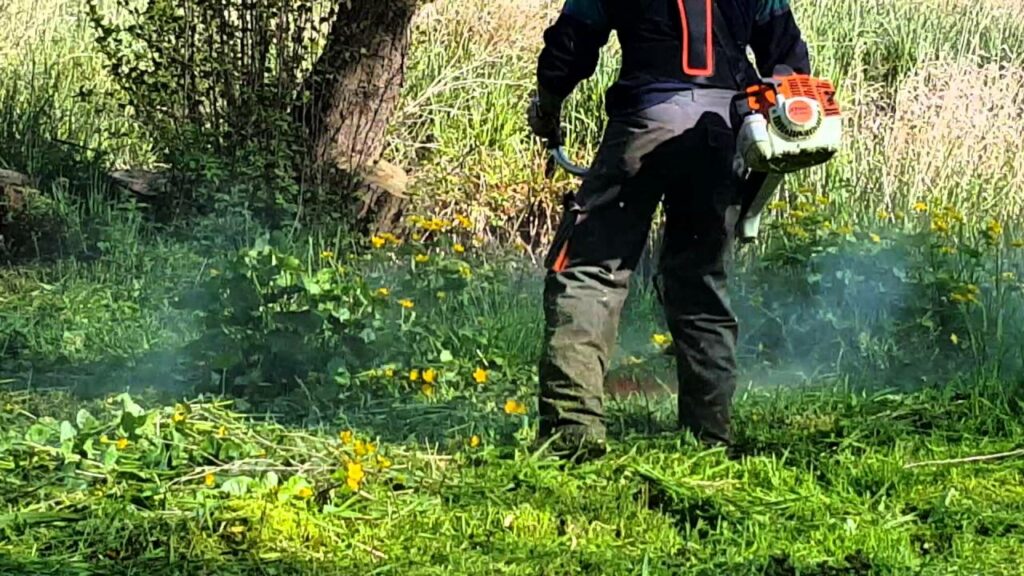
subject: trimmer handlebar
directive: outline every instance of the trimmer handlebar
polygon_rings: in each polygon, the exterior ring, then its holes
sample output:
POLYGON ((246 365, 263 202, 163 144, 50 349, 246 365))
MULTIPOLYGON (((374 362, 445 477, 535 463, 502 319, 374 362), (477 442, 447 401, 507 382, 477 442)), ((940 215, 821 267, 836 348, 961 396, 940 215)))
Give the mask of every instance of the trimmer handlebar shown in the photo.
POLYGON ((547 151, 549 155, 548 166, 546 172, 549 178, 553 175, 555 166, 559 167, 575 177, 584 178, 589 174, 589 168, 575 164, 569 158, 563 146, 559 144, 552 146, 549 144, 547 151))
MULTIPOLYGON (((782 174, 767 174, 749 175, 744 180, 741 204, 736 207, 739 211, 736 225, 738 238, 742 244, 754 241, 758 235, 761 216, 769 198, 773 195, 783 179, 782 174)), ((546 145, 548 156, 545 172, 547 178, 552 178, 557 168, 564 170, 568 173, 579 178, 586 178, 590 169, 571 162, 560 140, 547 140, 546 145)))

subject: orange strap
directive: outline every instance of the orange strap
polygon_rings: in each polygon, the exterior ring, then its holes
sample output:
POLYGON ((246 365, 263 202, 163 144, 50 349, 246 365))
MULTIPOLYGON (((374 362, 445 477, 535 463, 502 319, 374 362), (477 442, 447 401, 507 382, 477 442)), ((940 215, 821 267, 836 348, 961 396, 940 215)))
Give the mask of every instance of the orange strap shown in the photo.
POLYGON ((677 0, 681 20, 683 37, 682 42, 683 49, 682 60, 682 66, 685 74, 693 76, 708 76, 712 75, 714 68, 713 27, 714 12, 712 2, 715 0, 705 0, 706 22, 705 38, 706 42, 705 51, 707 60, 705 68, 697 68, 690 66, 690 30, 686 13, 686 0, 677 0))
POLYGON ((567 240, 563 245, 555 262, 554 261, 553 270, 555 272, 560 272, 564 271, 567 267, 568 263, 568 253, 569 243, 567 240))

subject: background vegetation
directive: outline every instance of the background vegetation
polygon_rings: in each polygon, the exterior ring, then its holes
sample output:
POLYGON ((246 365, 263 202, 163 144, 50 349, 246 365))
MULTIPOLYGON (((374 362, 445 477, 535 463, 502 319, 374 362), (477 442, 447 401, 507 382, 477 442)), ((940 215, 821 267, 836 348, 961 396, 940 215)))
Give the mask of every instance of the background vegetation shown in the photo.
MULTIPOLYGON (((818 73, 838 81, 847 115, 847 148, 833 164, 792 179, 776 204, 763 242, 738 252, 732 293, 743 324, 743 387, 737 408, 738 460, 700 451, 673 432, 673 378, 658 310, 642 273, 636 280, 609 389, 644 393, 610 401, 616 445, 606 461, 567 471, 527 451, 534 428, 535 361, 541 336, 538 264, 571 178, 543 179, 543 154, 522 119, 542 32, 559 7, 549 0, 437 1, 419 8, 406 80, 384 157, 409 173, 403 226, 356 234, 330 191, 300 183, 289 102, 257 90, 236 117, 215 107, 245 86, 288 91, 317 50, 323 4, 301 3, 275 26, 304 38, 285 64, 256 71, 222 51, 191 77, 152 63, 175 55, 166 12, 131 12, 123 1, 0 1, 0 168, 32 176, 29 185, 3 186, 0 200, 0 370, 0 572, 19 574, 200 573, 817 574, 1020 574, 1016 552, 1022 544, 1022 315, 1024 158, 1019 130, 1024 112, 1024 29, 1010 0, 844 0, 795 2, 818 73), (156 195, 130 194, 106 175, 127 168, 167 169, 172 182, 156 195), (1003 456, 980 462, 943 461, 991 453, 1003 456)), ((573 99, 566 118, 573 153, 589 158, 601 136, 603 91, 615 76, 615 46, 573 99)))

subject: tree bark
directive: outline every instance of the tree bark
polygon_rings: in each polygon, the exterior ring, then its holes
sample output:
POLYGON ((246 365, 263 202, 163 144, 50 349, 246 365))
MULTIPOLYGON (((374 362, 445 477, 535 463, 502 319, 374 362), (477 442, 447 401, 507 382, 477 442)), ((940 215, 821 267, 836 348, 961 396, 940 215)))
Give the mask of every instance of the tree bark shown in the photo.
MULTIPOLYGON (((308 100, 299 103, 297 111, 307 133, 311 167, 318 181, 329 174, 342 174, 344 190, 354 193, 362 177, 373 172, 379 161, 384 147, 386 130, 398 103, 403 82, 409 46, 409 28, 416 6, 416 0, 341 0, 338 12, 329 32, 324 49, 306 80, 303 93, 308 100)), ((371 184, 371 190, 353 207, 364 221, 377 213, 394 211, 390 205, 401 199, 371 184)))

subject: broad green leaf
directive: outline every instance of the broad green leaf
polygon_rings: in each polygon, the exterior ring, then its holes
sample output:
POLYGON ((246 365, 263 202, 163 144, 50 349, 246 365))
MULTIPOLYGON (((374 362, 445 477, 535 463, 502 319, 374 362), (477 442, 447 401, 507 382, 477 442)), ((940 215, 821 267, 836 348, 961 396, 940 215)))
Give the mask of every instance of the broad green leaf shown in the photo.
POLYGON ((80 409, 76 416, 76 422, 78 429, 84 431, 98 425, 99 423, 95 417, 93 417, 89 411, 85 409, 80 409))
POLYGON ((60 423, 60 442, 63 443, 71 441, 77 436, 78 432, 73 424, 67 420, 60 423))
POLYGON ((31 426, 27 431, 25 435, 26 441, 38 444, 46 444, 56 437, 58 432, 55 423, 49 423, 41 421, 31 426))
POLYGON ((128 393, 124 393, 118 396, 118 400, 120 400, 122 404, 124 412, 133 416, 140 417, 145 413, 145 410, 134 401, 128 393))
POLYGON ((281 258, 281 264, 282 268, 291 271, 295 272, 299 272, 303 271, 303 267, 301 261, 297 258, 290 255, 286 255, 281 258))
POLYGON ((255 481, 253 478, 245 476, 238 476, 229 479, 220 486, 221 491, 233 497, 239 497, 243 496, 249 492, 251 484, 255 481))
POLYGON ((323 293, 323 288, 319 282, 314 278, 307 276, 303 276, 303 286, 308 293, 315 296, 323 293))
POLYGON ((118 458, 118 452, 114 446, 108 446, 103 454, 103 460, 102 460, 104 468, 109 469, 113 468, 118 458))
POLYGON ((303 475, 295 475, 290 478, 283 484, 278 492, 278 500, 283 502, 289 499, 296 497, 300 490, 304 488, 312 488, 312 487, 308 480, 303 475))

